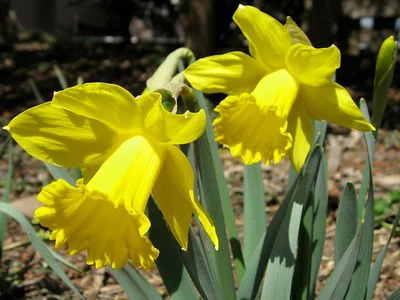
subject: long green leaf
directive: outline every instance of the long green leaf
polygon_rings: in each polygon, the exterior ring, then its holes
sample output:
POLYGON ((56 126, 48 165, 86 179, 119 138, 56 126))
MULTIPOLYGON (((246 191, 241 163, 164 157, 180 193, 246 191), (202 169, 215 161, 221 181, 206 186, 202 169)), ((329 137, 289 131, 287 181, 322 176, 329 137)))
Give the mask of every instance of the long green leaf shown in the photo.
MULTIPOLYGON (((322 155, 315 184, 314 190, 305 208, 302 223, 299 234, 299 242, 298 257, 302 259, 297 260, 295 267, 294 281, 292 289, 292 298, 297 299, 314 299, 316 282, 324 247, 326 223, 328 192, 328 176, 326 156, 322 150, 322 155)), ((325 139, 327 124, 325 121, 313 121, 314 130, 313 145, 319 144, 323 146, 325 139)))
POLYGON ((253 251, 256 247, 265 230, 266 224, 266 214, 265 209, 266 205, 264 192, 264 188, 261 165, 260 163, 247 166, 245 166, 244 173, 244 233, 243 248, 245 264, 247 264, 252 257, 253 251))
POLYGON ((372 175, 372 162, 375 145, 367 140, 375 137, 366 133, 368 152, 367 164, 366 168, 369 188, 369 193, 367 201, 366 212, 364 220, 359 227, 355 236, 340 260, 320 295, 320 299, 343 299, 346 295, 346 299, 363 298, 366 292, 372 252, 373 234, 373 213, 374 201, 372 175))
MULTIPOLYGON (((305 165, 301 173, 297 178, 270 223, 266 232, 260 241, 254 252, 252 259, 247 267, 238 291, 238 299, 253 299, 257 296, 264 273, 274 245, 276 241, 281 238, 278 234, 279 230, 282 225, 284 220, 289 220, 286 216, 288 213, 290 216, 292 209, 292 204, 297 195, 296 194, 302 186, 305 195, 309 195, 318 170, 319 162, 321 158, 321 151, 319 146, 316 146, 309 156, 305 165)), ((286 288, 291 288, 287 286, 286 288)))
POLYGON ((318 276, 318 273, 323 254, 326 231, 326 221, 328 202, 328 172, 327 161, 325 153, 323 151, 315 186, 314 199, 314 205, 313 228, 312 239, 313 251, 311 260, 309 285, 308 287, 309 299, 315 299, 315 289, 318 276))
MULTIPOLYGON (((11 140, 9 140, 8 145, 8 162, 7 177, 6 177, 2 203, 9 203, 10 201, 10 197, 12 181, 13 169, 13 163, 12 158, 13 160, 12 144, 11 140)), ((7 230, 7 222, 8 216, 4 213, 0 213, 0 261, 1 261, 5 237, 7 230)))
MULTIPOLYGON (((362 219, 365 200, 368 192, 368 188, 370 180, 370 177, 372 173, 368 171, 368 166, 366 166, 363 172, 363 176, 359 192, 358 199, 358 212, 359 220, 362 219)), ((364 135, 366 140, 368 151, 369 161, 373 162, 374 155, 376 146, 376 137, 377 133, 373 134, 372 132, 365 132, 364 135)), ((360 99, 360 108, 365 118, 370 122, 370 118, 367 105, 364 99, 360 99)))
POLYGON ((217 300, 222 298, 221 293, 217 286, 216 280, 212 272, 207 260, 206 255, 202 246, 197 236, 194 232, 192 228, 190 228, 189 235, 189 241, 188 250, 185 252, 181 252, 182 259, 191 278, 201 296, 205 299, 213 300, 217 300))
POLYGON ((349 285, 354 271, 356 267, 358 255, 360 250, 362 231, 362 226, 360 231, 359 229, 356 235, 343 255, 337 266, 335 268, 321 292, 318 299, 323 300, 339 300, 343 300, 349 285))
POLYGON ((70 280, 61 267, 54 256, 52 255, 47 246, 38 236, 34 229, 28 220, 16 209, 10 205, 6 203, 0 203, 0 211, 4 212, 15 219, 26 231, 31 242, 34 247, 40 254, 46 262, 59 278, 78 295, 83 299, 84 298, 70 280))
MULTIPOLYGON (((202 93, 194 89, 194 93, 197 100, 193 105, 195 109, 201 108, 205 110, 207 118, 207 123, 205 135, 206 135, 206 141, 209 145, 207 156, 212 158, 212 166, 214 167, 208 170, 216 174, 214 185, 218 190, 219 198, 212 198, 207 200, 211 202, 217 202, 216 199, 220 199, 218 206, 223 210, 216 215, 223 215, 224 220, 233 257, 237 280, 240 282, 244 272, 244 260, 237 227, 235 221, 235 217, 231 203, 230 195, 224 178, 223 167, 219 155, 218 148, 215 142, 214 135, 211 122, 212 118, 211 108, 209 104, 202 93)), ((195 60, 193 53, 191 53, 185 57, 189 60, 189 64, 193 63, 195 60)), ((183 98, 192 98, 183 96, 183 98)), ((183 71, 181 67, 179 71, 183 71)), ((225 229, 223 234, 225 235, 225 229)))
POLYGON ((357 202, 355 190, 353 183, 347 182, 344 188, 341 196, 337 213, 336 230, 334 242, 335 255, 334 256, 335 265, 337 265, 357 232, 358 222, 357 223, 358 217, 357 202))
POLYGON ((278 232, 279 238, 274 241, 274 245, 272 249, 268 263, 264 280, 263 289, 261 297, 266 300, 271 299, 291 299, 291 287, 293 280, 297 250, 298 239, 303 207, 303 203, 292 202, 291 207, 286 215, 278 232))
MULTIPOLYGON (((291 205, 278 229, 273 245, 267 266, 263 287, 262 299, 291 299, 291 286, 292 286, 297 256, 298 243, 300 227, 303 215, 303 209, 311 195, 311 188, 315 181, 321 157, 321 148, 317 147, 319 155, 313 155, 317 158, 313 160, 313 172, 310 172, 310 165, 306 165, 302 175, 302 179, 299 183, 293 196, 291 205)), ((309 214, 308 218, 312 217, 309 214)))
MULTIPOLYGON (((346 295, 346 299, 350 300, 365 296, 367 289, 368 279, 370 271, 371 261, 373 249, 374 211, 374 194, 372 178, 372 174, 370 174, 370 185, 365 216, 364 218, 363 227, 361 238, 360 250, 358 255, 357 262, 357 267, 354 273, 348 290, 346 295)), ((369 169, 371 173, 371 161, 369 161, 369 169)))
POLYGON ((171 235, 168 229, 161 213, 151 197, 148 203, 148 211, 150 220, 152 225, 150 229, 149 236, 154 246, 160 250, 160 255, 156 261, 159 272, 167 289, 168 292, 172 299, 193 299, 197 297, 197 293, 195 292, 193 284, 181 260, 180 254, 181 250, 175 240, 171 235))
POLYGON ((295 270, 291 295, 292 295, 291 299, 308 299, 311 274, 311 264, 313 248, 313 231, 315 198, 313 194, 307 202, 301 222, 299 233, 298 244, 298 252, 297 257, 302 259, 297 259, 295 266, 295 270))
POLYGON ((198 140, 194 142, 194 149, 196 161, 196 166, 198 170, 198 177, 201 182, 204 194, 202 195, 201 200, 214 222, 220 243, 220 248, 218 252, 210 251, 209 257, 216 271, 216 278, 224 299, 235 299, 235 292, 233 276, 233 270, 230 261, 230 253, 226 229, 230 237, 229 239, 232 249, 236 270, 239 280, 244 269, 243 258, 240 246, 240 242, 227 186, 225 181, 222 164, 219 155, 218 148, 214 140, 214 136, 211 121, 211 116, 209 112, 203 95, 196 91, 196 96, 199 106, 206 111, 207 117, 206 131, 198 140))
POLYGON ((380 272, 383 262, 385 256, 391 240, 395 233, 400 220, 400 207, 394 220, 392 230, 386 243, 379 253, 379 254, 376 259, 376 260, 371 269, 368 282, 366 299, 368 300, 373 298, 373 296, 380 274, 380 272))
POLYGON ((120 284, 131 300, 141 299, 146 300, 162 300, 162 297, 155 289, 138 271, 128 264, 120 270, 116 270, 108 267, 109 272, 111 273, 120 284))

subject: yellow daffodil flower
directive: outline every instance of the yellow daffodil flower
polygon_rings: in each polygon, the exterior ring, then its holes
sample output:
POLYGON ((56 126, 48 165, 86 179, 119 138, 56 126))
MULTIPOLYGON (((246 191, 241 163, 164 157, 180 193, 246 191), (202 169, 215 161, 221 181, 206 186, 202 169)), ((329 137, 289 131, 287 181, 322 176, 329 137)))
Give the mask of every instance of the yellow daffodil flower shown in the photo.
POLYGON ((332 80, 335 71, 340 65, 340 51, 333 45, 327 48, 314 48, 306 36, 289 16, 285 25, 268 15, 251 6, 240 5, 232 17, 247 39, 251 56, 237 51, 201 59, 189 66, 185 71, 185 77, 195 88, 207 93, 225 93, 229 95, 214 110, 220 114, 213 122, 216 141, 229 148, 233 156, 241 157, 245 164, 251 164, 264 160, 267 164, 272 160, 277 164, 287 153, 297 171, 301 169, 309 151, 313 134, 312 119, 323 120, 346 127, 364 131, 374 130, 373 126, 366 120, 346 90, 332 80))
POLYGON ((95 264, 96 269, 109 263, 113 268, 122 268, 129 260, 134 267, 152 268, 159 252, 146 236, 151 224, 144 212, 151 193, 183 251, 188 248, 188 234, 192 213, 196 212, 200 221, 217 249, 218 241, 214 226, 207 213, 195 198, 193 190, 194 176, 189 162, 185 156, 175 145, 188 143, 198 138, 205 130, 205 114, 202 110, 196 113, 186 112, 182 115, 172 114, 163 108, 160 93, 151 93, 135 98, 126 90, 116 85, 101 83, 87 83, 55 93, 52 101, 29 109, 14 118, 5 128, 26 151, 40 160, 63 167, 81 167, 84 176, 73 186, 61 179, 47 185, 37 197, 43 205, 34 214, 41 224, 52 231, 50 239, 54 240, 57 250, 67 243, 70 256, 87 249, 87 264, 95 264))

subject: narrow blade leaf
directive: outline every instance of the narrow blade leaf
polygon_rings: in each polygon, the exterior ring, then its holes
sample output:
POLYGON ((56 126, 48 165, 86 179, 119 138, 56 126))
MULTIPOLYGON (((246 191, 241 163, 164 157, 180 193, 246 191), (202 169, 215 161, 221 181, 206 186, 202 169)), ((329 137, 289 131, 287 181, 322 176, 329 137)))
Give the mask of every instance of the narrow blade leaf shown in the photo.
POLYGON ((201 183, 203 192, 201 200, 214 222, 221 247, 218 251, 210 251, 209 257, 216 272, 216 277, 224 299, 235 299, 235 294, 233 271, 230 261, 230 254, 227 233, 228 230, 230 244, 231 244, 236 270, 239 280, 244 268, 243 257, 240 246, 240 242, 227 186, 225 181, 222 164, 219 155, 218 148, 214 140, 214 136, 211 121, 211 117, 203 95, 196 91, 196 96, 199 106, 206 111, 207 117, 206 132, 198 140, 194 142, 194 149, 196 161, 196 167, 198 171, 198 178, 201 183))
MULTIPOLYGON (((8 166, 7 173, 3 195, 2 203, 9 203, 10 201, 11 186, 12 184, 13 166, 12 144, 11 140, 9 140, 8 145, 8 166)), ((3 250, 3 246, 7 229, 7 220, 8 218, 6 213, 0 212, 0 262, 1 260, 3 250)))
POLYGON ((254 252, 252 259, 247 267, 238 291, 238 299, 253 299, 257 296, 264 273, 274 245, 276 240, 280 238, 278 234, 280 228, 285 220, 289 220, 286 216, 288 213, 290 216, 292 209, 292 204, 297 195, 296 194, 300 190, 299 186, 303 187, 305 195, 309 195, 316 175, 321 157, 321 150, 319 146, 316 146, 310 154, 304 167, 301 173, 297 178, 270 223, 266 232, 254 252))
POLYGON ((156 300, 162 300, 163 298, 147 280, 136 270, 129 264, 119 270, 117 270, 110 268, 108 268, 109 271, 115 278, 120 284, 130 299, 156 300))
POLYGON ((266 214, 265 209, 266 205, 264 193, 264 186, 263 182, 261 164, 260 163, 247 166, 245 166, 244 173, 244 239, 243 243, 244 247, 244 254, 245 264, 247 264, 253 255, 253 251, 258 244, 260 239, 265 231, 266 223, 266 214))
POLYGON ((313 251, 311 261, 309 287, 309 299, 315 299, 315 290, 318 273, 323 254, 326 231, 326 222, 328 202, 328 171, 326 155, 323 153, 319 168, 315 187, 314 198, 314 211, 313 228, 312 239, 313 251))
POLYGON ((335 255, 334 260, 336 266, 340 260, 343 255, 356 234, 358 223, 358 218, 357 201, 354 186, 351 182, 347 182, 344 188, 341 196, 337 213, 336 230, 334 242, 335 255))
POLYGON ((172 299, 193 299, 197 297, 197 293, 195 292, 193 284, 183 264, 179 253, 181 250, 169 231, 161 213, 155 204, 152 198, 149 199, 148 206, 149 217, 152 225, 150 229, 149 236, 154 246, 160 250, 160 255, 156 261, 159 272, 167 289, 168 292, 172 299))

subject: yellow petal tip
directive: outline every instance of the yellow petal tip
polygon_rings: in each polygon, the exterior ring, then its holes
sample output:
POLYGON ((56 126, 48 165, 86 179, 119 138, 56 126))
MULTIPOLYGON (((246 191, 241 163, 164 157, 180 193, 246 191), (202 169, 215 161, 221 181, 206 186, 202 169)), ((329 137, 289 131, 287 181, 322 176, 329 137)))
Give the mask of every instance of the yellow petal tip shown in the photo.
POLYGON ((9 131, 10 129, 10 127, 8 125, 3 127, 2 126, 3 130, 9 131))

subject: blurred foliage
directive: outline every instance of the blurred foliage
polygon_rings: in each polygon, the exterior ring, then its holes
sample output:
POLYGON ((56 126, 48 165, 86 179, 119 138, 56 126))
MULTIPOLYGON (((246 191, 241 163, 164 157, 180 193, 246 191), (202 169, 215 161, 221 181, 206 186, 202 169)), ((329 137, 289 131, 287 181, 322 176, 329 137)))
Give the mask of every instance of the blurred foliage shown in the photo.
POLYGON ((389 192, 387 197, 385 197, 377 198, 375 203, 374 210, 376 221, 378 223, 380 223, 384 221, 387 217, 392 215, 396 213, 397 205, 400 201, 400 187, 399 187, 394 191, 389 192))

